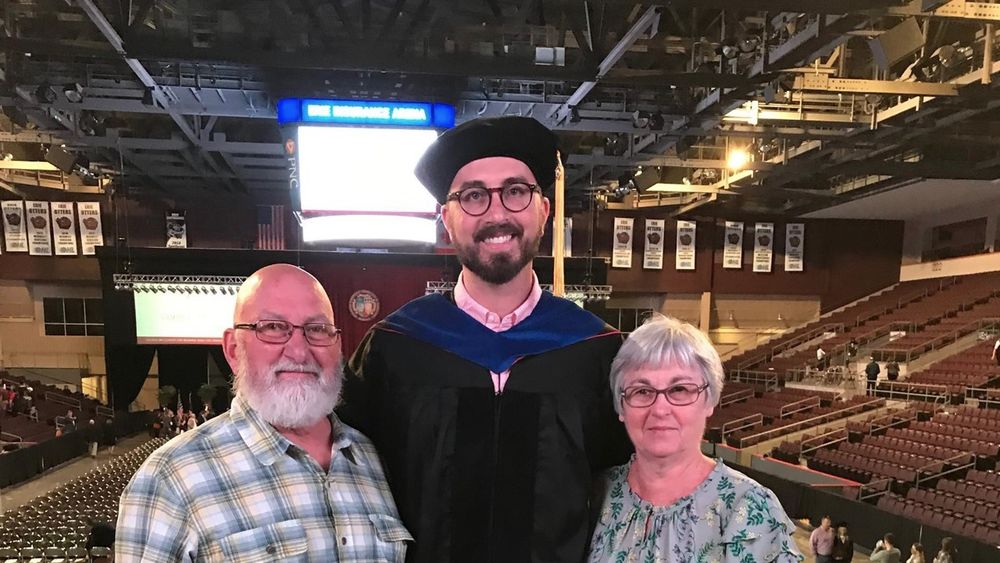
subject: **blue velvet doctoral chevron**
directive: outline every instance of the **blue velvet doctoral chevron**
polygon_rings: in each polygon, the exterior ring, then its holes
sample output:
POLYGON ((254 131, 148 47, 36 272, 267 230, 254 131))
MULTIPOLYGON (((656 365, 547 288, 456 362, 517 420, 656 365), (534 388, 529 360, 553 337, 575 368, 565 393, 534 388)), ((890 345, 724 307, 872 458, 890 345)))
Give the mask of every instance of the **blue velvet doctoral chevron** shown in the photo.
POLYGON ((543 353, 570 345, 603 333, 614 332, 602 320, 568 300, 543 292, 540 301, 530 315, 507 331, 494 332, 464 312, 448 298, 439 294, 432 294, 413 300, 383 320, 382 327, 436 346, 497 373, 507 371, 519 358, 543 353))

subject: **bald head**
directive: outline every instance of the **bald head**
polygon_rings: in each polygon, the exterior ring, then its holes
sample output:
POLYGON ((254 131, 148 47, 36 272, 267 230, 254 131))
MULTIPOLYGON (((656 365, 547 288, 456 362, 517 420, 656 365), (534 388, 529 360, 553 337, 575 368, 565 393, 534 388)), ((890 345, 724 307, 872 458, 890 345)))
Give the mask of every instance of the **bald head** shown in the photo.
POLYGON ((291 301, 302 301, 311 302, 316 309, 316 314, 326 317, 325 322, 333 323, 333 311, 328 295, 318 280, 312 275, 298 267, 288 264, 274 264, 263 267, 251 275, 241 286, 238 292, 234 314, 234 323, 252 322, 258 319, 261 312, 276 312, 291 301))

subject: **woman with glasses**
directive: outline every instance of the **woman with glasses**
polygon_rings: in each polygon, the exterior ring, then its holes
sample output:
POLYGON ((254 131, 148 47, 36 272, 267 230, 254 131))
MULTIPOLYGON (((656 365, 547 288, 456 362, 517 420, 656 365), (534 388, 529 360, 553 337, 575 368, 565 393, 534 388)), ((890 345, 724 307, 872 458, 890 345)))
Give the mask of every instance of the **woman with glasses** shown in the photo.
POLYGON ((803 560, 791 537, 794 527, 772 492, 748 477, 700 453, 705 424, 721 396, 724 376, 720 358, 707 337, 696 328, 672 318, 654 316, 628 337, 611 366, 611 384, 615 406, 636 451, 628 463, 610 470, 603 481, 601 507, 589 552, 589 562, 649 561, 790 563, 803 560))

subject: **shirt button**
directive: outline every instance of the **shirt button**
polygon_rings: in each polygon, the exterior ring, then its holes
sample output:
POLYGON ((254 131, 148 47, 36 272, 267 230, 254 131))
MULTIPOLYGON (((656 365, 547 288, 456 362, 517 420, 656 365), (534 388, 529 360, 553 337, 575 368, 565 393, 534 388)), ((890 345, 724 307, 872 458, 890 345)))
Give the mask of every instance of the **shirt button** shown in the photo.
POLYGON ((265 550, 267 553, 272 555, 276 553, 277 549, 274 545, 268 545, 265 550))

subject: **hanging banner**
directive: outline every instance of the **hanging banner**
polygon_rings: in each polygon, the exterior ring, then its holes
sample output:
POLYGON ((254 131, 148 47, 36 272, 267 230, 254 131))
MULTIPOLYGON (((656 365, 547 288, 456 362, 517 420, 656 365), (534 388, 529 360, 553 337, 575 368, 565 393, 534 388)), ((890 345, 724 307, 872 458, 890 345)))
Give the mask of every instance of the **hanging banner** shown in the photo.
POLYGON ((100 202, 78 202, 77 207, 82 253, 84 255, 95 255, 95 246, 103 246, 104 242, 101 218, 100 202))
POLYGON ((75 216, 72 202, 53 202, 51 207, 55 252, 56 255, 77 255, 77 240, 75 224, 75 216))
POLYGON ((772 266, 773 230, 774 223, 756 223, 755 228, 755 242, 753 258, 753 272, 771 272, 772 266))
POLYGON ((804 224, 800 223, 791 223, 786 225, 785 264, 785 271, 790 271, 799 272, 803 271, 804 239, 804 224))
POLYGON ((572 241, 573 221, 573 217, 564 217, 564 257, 572 257, 572 241))
POLYGON ((676 262, 675 266, 676 270, 695 270, 695 255, 696 222, 688 221, 677 221, 676 262))
POLYGON ((5 200, 0 203, 0 208, 2 211, 5 241, 5 247, 7 252, 28 252, 28 247, 25 224, 24 206, 22 200, 5 200))
POLYGON ((632 244, 633 218, 628 218, 616 217, 614 220, 614 228, 612 252, 612 267, 619 268, 630 268, 632 263, 632 244))
POLYGON ((663 263, 664 233, 665 220, 659 219, 645 219, 645 226, 646 230, 645 239, 645 245, 643 265, 643 269, 663 269, 663 263))
POLYGON ((725 228, 723 262, 723 269, 742 269, 744 222, 737 222, 725 221, 725 228))
POLYGON ((186 224, 185 211, 168 211, 166 214, 166 228, 167 238, 166 247, 171 248, 187 248, 186 224))
POLYGON ((26 211, 29 254, 48 256, 52 256, 51 219, 49 202, 43 201, 25 201, 26 211))

